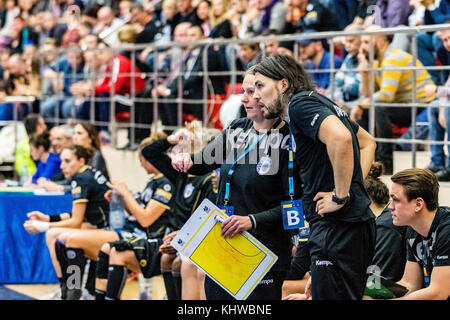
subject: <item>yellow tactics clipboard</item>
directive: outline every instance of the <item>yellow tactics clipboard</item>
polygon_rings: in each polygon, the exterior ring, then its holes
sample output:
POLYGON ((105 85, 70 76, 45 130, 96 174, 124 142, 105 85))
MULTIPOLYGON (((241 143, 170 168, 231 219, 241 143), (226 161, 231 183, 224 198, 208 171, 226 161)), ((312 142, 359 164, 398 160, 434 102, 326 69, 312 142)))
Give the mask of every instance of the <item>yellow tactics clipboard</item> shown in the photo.
POLYGON ((210 201, 206 198, 198 207, 173 240, 171 244, 179 253, 191 261, 237 300, 245 300, 275 263, 278 257, 249 233, 245 232, 230 238, 221 237, 221 224, 218 220, 227 218, 227 215, 210 201))

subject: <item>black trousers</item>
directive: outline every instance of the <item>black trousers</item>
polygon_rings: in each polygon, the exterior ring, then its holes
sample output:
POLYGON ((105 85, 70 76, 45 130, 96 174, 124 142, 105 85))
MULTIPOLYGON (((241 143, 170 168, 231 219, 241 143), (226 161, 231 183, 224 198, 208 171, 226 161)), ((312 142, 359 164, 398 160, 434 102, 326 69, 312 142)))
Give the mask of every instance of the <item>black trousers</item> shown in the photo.
MULTIPOLYGON (((282 287, 286 272, 269 271, 260 283, 256 287, 246 300, 281 300, 282 292, 282 287)), ((233 297, 215 282, 207 275, 205 278, 205 285, 204 283, 206 299, 209 300, 235 300, 233 297)))
POLYGON ((308 244, 310 249, 311 261, 311 274, 312 278, 311 291, 313 300, 361 300, 365 290, 367 279, 367 268, 371 265, 374 252, 376 237, 376 228, 374 218, 364 222, 353 222, 333 221, 329 219, 322 219, 311 225, 310 234, 308 244))

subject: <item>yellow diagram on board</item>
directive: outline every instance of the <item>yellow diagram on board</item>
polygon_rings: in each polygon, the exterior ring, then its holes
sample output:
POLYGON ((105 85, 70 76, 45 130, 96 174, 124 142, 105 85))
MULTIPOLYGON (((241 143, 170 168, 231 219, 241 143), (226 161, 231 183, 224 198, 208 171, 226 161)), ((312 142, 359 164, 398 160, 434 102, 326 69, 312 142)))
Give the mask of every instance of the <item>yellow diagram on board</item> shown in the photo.
POLYGON ((259 248, 242 235, 237 235, 231 238, 225 238, 221 236, 221 224, 217 222, 189 258, 206 271, 233 294, 236 294, 267 255, 259 248))

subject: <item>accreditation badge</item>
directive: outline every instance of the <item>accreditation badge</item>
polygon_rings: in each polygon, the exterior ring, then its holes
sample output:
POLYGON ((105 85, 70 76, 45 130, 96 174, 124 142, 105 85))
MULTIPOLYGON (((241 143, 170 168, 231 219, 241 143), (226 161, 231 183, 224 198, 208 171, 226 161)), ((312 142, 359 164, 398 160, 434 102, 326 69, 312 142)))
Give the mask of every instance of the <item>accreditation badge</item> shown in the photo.
POLYGON ((220 210, 228 216, 230 216, 234 214, 234 208, 235 207, 231 206, 220 205, 218 206, 220 210))
POLYGON ((297 229, 305 227, 305 220, 303 211, 302 200, 291 200, 282 202, 281 205, 283 220, 283 225, 285 230, 297 229))

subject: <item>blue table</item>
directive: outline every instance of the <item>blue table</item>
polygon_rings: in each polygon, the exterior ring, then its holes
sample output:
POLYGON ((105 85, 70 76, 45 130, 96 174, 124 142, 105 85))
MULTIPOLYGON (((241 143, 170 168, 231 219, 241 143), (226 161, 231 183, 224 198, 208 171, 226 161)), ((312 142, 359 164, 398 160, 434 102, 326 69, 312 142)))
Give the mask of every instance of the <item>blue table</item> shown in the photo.
POLYGON ((72 206, 72 195, 38 195, 22 193, 0 193, 0 284, 16 284, 59 283, 55 273, 45 239, 45 233, 37 234, 30 234, 24 229, 23 225, 27 219, 27 213, 36 210, 48 214, 56 214, 64 212, 71 212, 72 206))

